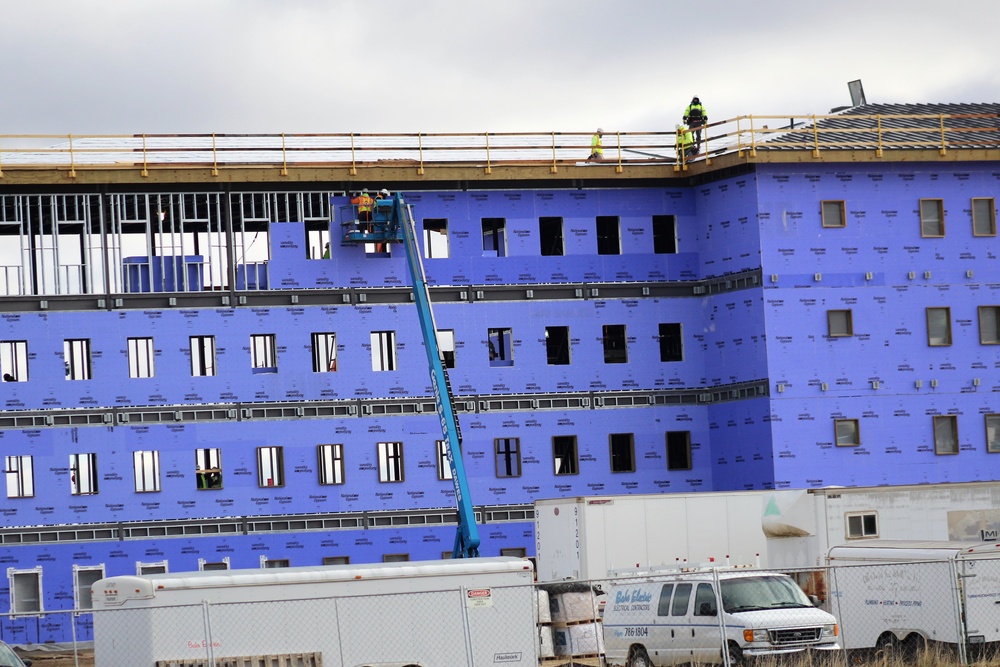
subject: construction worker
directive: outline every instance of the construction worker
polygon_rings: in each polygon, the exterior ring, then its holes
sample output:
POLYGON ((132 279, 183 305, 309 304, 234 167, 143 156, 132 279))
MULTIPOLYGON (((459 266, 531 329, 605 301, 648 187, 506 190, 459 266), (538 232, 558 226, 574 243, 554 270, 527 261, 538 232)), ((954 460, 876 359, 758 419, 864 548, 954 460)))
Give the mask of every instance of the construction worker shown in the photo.
POLYGON ((707 123, 707 114, 697 95, 695 95, 686 109, 683 114, 683 122, 693 130, 696 152, 700 151, 701 136, 702 132, 701 127, 707 123))
POLYGON ((355 197, 350 200, 351 205, 355 205, 359 221, 367 222, 371 222, 372 218, 372 209, 374 205, 374 200, 369 194, 367 189, 363 189, 360 195, 355 197))
POLYGON ((676 124, 677 144, 677 158, 680 162, 682 154, 685 160, 697 154, 697 149, 695 145, 692 133, 689 127, 684 124, 676 124))
POLYGON ((602 140, 603 130, 602 128, 598 128, 592 137, 591 144, 592 152, 587 159, 589 161, 603 161, 603 153, 602 140))

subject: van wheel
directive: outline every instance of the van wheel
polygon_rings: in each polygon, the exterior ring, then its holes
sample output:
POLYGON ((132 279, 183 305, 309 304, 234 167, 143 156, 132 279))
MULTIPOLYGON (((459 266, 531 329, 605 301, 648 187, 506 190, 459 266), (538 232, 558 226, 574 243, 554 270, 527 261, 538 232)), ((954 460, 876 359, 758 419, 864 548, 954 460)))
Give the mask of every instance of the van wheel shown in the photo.
POLYGON ((652 664, 645 649, 641 647, 635 647, 630 651, 627 663, 627 667, 652 667, 652 664))
POLYGON ((743 656, 742 651, 736 643, 729 642, 727 646, 729 662, 730 667, 742 667, 743 663, 743 656))

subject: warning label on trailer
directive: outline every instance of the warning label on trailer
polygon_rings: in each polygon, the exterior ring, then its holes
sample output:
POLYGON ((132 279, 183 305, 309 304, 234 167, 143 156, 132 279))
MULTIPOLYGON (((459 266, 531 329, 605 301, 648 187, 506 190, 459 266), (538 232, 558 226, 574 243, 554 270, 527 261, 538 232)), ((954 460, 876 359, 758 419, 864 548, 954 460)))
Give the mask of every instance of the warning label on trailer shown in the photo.
POLYGON ((466 594, 467 598, 467 607, 489 607, 493 606, 493 602, 491 589, 487 588, 482 589, 469 589, 466 594))

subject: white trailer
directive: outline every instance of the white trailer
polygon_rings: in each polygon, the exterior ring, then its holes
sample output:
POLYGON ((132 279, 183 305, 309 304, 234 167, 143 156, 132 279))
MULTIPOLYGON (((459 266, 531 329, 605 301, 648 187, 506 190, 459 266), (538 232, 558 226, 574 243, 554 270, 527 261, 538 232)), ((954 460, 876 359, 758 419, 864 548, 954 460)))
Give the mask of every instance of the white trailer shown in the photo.
POLYGON ((761 520, 763 501, 771 492, 744 491, 738 492, 596 496, 539 500, 535 502, 536 553, 539 581, 577 580, 603 580, 614 574, 651 568, 708 564, 761 565, 766 546, 761 520))
POLYGON ((830 548, 860 539, 924 540, 982 542, 1000 538, 1000 482, 971 482, 873 487, 833 487, 803 490, 773 490, 766 500, 762 520, 764 533, 767 537, 767 560, 769 567, 786 568, 822 566, 830 548))
POLYGON ((281 664, 321 664, 325 667, 493 664, 538 667, 537 619, 531 562, 520 558, 478 558, 435 561, 316 567, 197 572, 104 578, 93 585, 95 662, 102 667, 153 667, 173 660, 185 665, 208 664, 228 658, 286 656, 281 664))
POLYGON ((924 647, 940 645, 964 654, 966 649, 995 651, 1000 645, 1000 616, 996 613, 1000 599, 1000 543, 940 541, 864 540, 831 548, 828 554, 830 597, 830 610, 840 621, 844 646, 848 649, 894 649, 913 655, 924 647))

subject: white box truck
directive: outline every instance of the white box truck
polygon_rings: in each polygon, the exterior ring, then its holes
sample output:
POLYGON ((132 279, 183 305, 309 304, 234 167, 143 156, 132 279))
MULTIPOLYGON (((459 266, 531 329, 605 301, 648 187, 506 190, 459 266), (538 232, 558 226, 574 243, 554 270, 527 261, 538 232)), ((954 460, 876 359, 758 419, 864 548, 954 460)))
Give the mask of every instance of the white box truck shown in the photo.
POLYGON ((925 648, 942 647, 962 654, 969 648, 973 653, 998 650, 1000 643, 1000 543, 940 541, 863 540, 830 548, 828 553, 830 598, 828 607, 840 620, 845 648, 852 650, 880 649, 898 651, 912 657, 925 648))
POLYGON ((688 664, 723 664, 727 658, 730 665, 739 665, 756 658, 775 657, 809 651, 831 655, 840 650, 836 620, 831 614, 817 608, 790 577, 778 572, 731 571, 695 571, 611 581, 603 621, 606 666, 611 667, 643 667, 688 664))
POLYGON ((660 567, 698 565, 714 561, 718 565, 725 565, 727 557, 732 565, 763 565, 766 543, 761 520, 765 498, 774 492, 743 491, 678 494, 644 494, 617 496, 593 496, 535 501, 536 558, 539 581, 580 580, 603 580, 616 573, 660 567))
POLYGON ((538 641, 532 565, 529 560, 517 558, 478 558, 360 565, 195 572, 105 578, 93 584, 95 662, 102 667, 153 667, 159 661, 181 661, 185 665, 208 664, 230 658, 284 656, 282 664, 321 664, 325 667, 494 664, 527 667, 538 666, 538 641))

